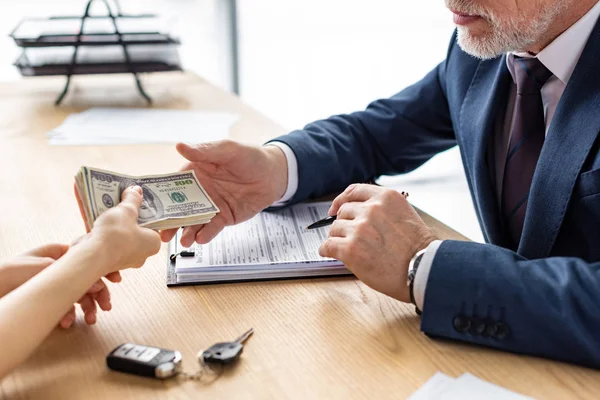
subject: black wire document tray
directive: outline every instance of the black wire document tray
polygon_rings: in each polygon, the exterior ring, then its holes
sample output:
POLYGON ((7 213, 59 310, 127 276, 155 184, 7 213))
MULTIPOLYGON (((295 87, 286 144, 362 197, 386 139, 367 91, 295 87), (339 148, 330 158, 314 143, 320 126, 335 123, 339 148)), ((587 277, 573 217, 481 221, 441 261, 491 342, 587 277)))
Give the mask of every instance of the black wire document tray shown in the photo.
POLYGON ((171 33, 172 23, 163 18, 152 15, 124 15, 114 17, 114 23, 110 16, 88 16, 82 27, 82 17, 78 16, 53 17, 44 19, 38 18, 22 20, 10 35, 19 47, 52 47, 82 45, 88 45, 92 46, 118 44, 180 44, 179 39, 171 33))
POLYGON ((69 89, 72 75, 99 74, 132 73, 138 90, 149 104, 153 101, 144 90, 138 74, 149 72, 181 71, 182 67, 177 48, 181 42, 170 34, 171 24, 167 20, 152 14, 129 15, 122 14, 117 0, 113 1, 117 11, 113 11, 108 0, 102 0, 108 15, 100 16, 90 15, 90 9, 95 0, 88 0, 82 16, 56 16, 48 18, 23 19, 10 35, 24 51, 14 64, 23 76, 65 75, 67 79, 63 90, 55 101, 56 105, 60 104, 69 89))
POLYGON ((114 46, 92 47, 80 47, 75 57, 75 62, 71 62, 75 51, 74 47, 48 48, 31 49, 20 56, 15 65, 23 76, 68 75, 95 74, 159 72, 170 71, 181 71, 182 67, 177 49, 171 46, 143 45, 128 45, 129 60, 128 64, 123 48, 119 45, 114 46))

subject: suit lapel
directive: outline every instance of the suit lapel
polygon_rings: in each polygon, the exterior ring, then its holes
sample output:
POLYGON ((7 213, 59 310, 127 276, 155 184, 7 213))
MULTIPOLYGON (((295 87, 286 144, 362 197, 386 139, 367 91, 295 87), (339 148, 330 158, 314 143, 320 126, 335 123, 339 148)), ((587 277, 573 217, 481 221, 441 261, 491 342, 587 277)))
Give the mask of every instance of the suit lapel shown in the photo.
POLYGON ((534 176, 529 199, 523 233, 518 252, 529 259, 541 258, 549 256, 561 226, 577 180, 583 165, 598 135, 600 128, 600 80, 597 75, 600 64, 600 21, 592 33, 557 108, 542 150, 534 176))
POLYGON ((508 101, 510 74, 506 65, 506 56, 497 59, 481 61, 465 97, 461 111, 460 127, 463 138, 461 150, 468 165, 475 199, 475 203, 485 237, 488 242, 501 245, 505 243, 494 186, 492 178, 493 165, 489 164, 491 146, 497 120, 500 114, 505 108, 508 101))

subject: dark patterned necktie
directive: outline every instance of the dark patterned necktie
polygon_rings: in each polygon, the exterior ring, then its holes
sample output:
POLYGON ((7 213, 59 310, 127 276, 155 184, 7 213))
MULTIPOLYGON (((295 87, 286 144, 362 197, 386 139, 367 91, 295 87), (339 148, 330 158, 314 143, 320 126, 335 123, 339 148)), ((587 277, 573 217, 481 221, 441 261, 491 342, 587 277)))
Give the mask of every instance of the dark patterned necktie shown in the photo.
POLYGON ((536 58, 523 58, 515 57, 514 64, 515 76, 517 87, 517 95, 515 105, 514 121, 510 139, 504 173, 502 195, 502 212, 510 234, 515 244, 519 244, 522 233, 532 180, 545 138, 545 123, 544 108, 541 95, 542 86, 554 75, 536 58))

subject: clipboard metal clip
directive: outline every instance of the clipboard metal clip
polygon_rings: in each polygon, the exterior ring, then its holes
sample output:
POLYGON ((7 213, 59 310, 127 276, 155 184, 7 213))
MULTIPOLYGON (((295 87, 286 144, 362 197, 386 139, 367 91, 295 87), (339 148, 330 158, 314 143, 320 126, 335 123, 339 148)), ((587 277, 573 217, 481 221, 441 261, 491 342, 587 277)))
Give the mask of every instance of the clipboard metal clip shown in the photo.
POLYGON ((195 252, 193 251, 180 251, 182 252, 171 254, 170 257, 170 261, 174 263, 176 260, 178 256, 185 257, 185 258, 189 257, 193 257, 195 256, 195 252))

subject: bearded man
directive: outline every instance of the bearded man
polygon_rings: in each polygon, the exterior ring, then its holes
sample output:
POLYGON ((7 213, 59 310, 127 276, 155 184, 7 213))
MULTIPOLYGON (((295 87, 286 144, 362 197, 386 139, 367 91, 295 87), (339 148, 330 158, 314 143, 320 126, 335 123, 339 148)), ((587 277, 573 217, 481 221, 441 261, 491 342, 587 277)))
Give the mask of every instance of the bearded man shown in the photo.
MULTIPOLYGON (((446 0, 447 6, 453 13, 457 29, 451 41, 446 60, 416 84, 390 98, 373 102, 365 111, 320 120, 258 148, 229 141, 194 146, 178 145, 178 151, 186 158, 222 212, 207 225, 184 229, 182 244, 207 243, 225 227, 246 220, 267 206, 281 206, 341 190, 329 213, 338 216, 320 250, 321 255, 339 259, 367 285, 402 302, 412 302, 422 314, 421 329, 427 335, 472 343, 512 352, 532 354, 600 368, 600 268, 600 30, 598 0, 446 0), (456 145, 460 146, 465 172, 487 244, 438 240, 401 194, 387 188, 361 184, 382 175, 406 173, 422 165, 434 155, 456 145)), ((175 232, 162 232, 163 240, 169 240, 175 232)))

